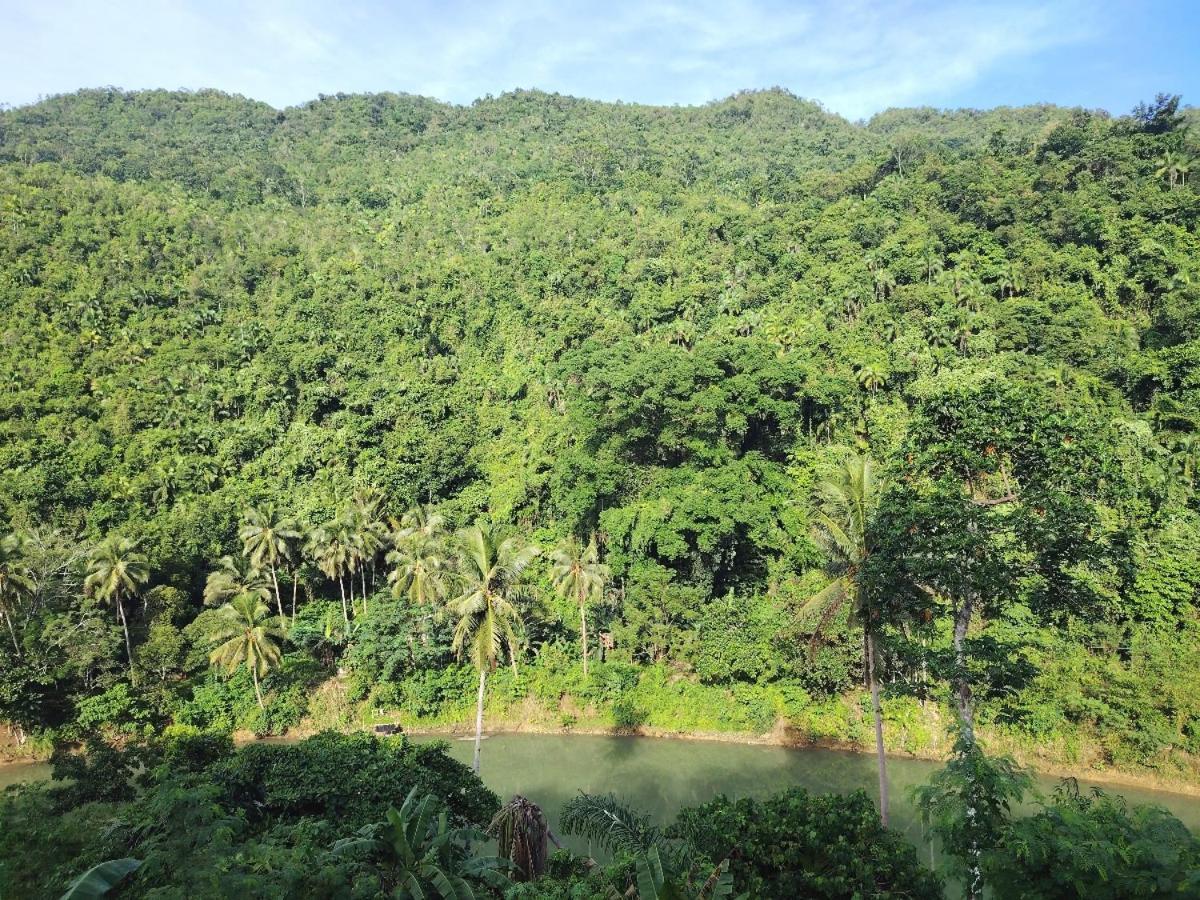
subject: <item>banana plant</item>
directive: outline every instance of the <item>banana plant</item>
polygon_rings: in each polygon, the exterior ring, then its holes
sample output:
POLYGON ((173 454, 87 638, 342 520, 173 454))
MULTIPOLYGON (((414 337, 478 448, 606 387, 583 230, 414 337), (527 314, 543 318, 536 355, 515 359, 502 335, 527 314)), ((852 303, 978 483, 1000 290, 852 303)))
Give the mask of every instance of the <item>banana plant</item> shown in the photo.
POLYGON ((131 858, 125 858, 105 861, 91 868, 72 881, 60 900, 93 900, 104 896, 118 883, 128 875, 140 867, 142 861, 131 858))
POLYGON ((433 796, 418 797, 414 787, 399 809, 389 808, 384 822, 364 826, 354 837, 339 840, 332 848, 334 854, 363 856, 377 867, 384 887, 398 900, 423 900, 436 897, 445 900, 475 900, 476 895, 472 882, 504 890, 511 884, 502 872, 512 865, 501 858, 470 855, 470 844, 486 839, 476 828, 451 828, 447 813, 433 796))
MULTIPOLYGON (((728 860, 723 861, 707 875, 694 867, 682 874, 673 874, 664 866, 657 847, 653 847, 636 860, 637 883, 622 895, 612 888, 609 900, 720 900, 733 896, 733 876, 728 870, 728 860)), ((742 894, 735 900, 748 900, 748 894, 742 894)))

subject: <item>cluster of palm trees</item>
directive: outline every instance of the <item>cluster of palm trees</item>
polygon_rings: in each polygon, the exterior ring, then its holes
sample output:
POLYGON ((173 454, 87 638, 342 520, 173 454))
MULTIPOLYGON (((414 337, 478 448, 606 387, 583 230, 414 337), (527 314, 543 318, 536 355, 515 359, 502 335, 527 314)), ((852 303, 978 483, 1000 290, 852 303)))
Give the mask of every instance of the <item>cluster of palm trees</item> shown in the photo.
MULTIPOLYGON (((449 615, 454 622, 452 647, 460 659, 468 659, 479 672, 474 765, 478 771, 486 677, 504 660, 517 671, 522 610, 530 596, 525 571, 541 550, 484 522, 450 534, 442 517, 429 506, 414 506, 397 520, 383 516, 384 499, 378 491, 357 491, 346 509, 332 521, 303 532, 292 519, 270 504, 246 509, 239 532, 243 552, 222 557, 204 585, 204 604, 218 607, 210 637, 215 644, 209 662, 230 673, 245 665, 250 670, 259 707, 266 707, 260 682, 280 661, 290 622, 295 622, 297 589, 304 561, 311 561, 338 589, 346 623, 367 612, 379 558, 385 559, 392 597, 428 611, 418 622, 449 615), (290 610, 286 610, 280 574, 291 580, 290 610)), ((114 606, 122 625, 131 682, 136 678, 126 605, 149 580, 149 565, 136 540, 113 535, 95 547, 84 584, 88 594, 114 606)), ((585 676, 589 661, 588 608, 603 596, 609 573, 594 535, 587 543, 571 537, 550 554, 550 578, 558 594, 577 605, 580 619, 580 653, 585 676)), ((19 571, 5 563, 8 544, 0 548, 0 609, 8 623, 7 600, 23 583, 19 571)))
MULTIPOLYGON (((516 672, 520 647, 517 635, 529 593, 524 573, 541 551, 482 522, 452 534, 446 530, 443 517, 429 506, 417 505, 397 519, 383 517, 384 497, 376 490, 357 491, 346 509, 332 521, 303 533, 292 520, 270 505, 247 509, 240 532, 242 555, 222 557, 206 583, 204 602, 220 606, 219 624, 212 636, 220 643, 210 657, 213 664, 232 672, 244 664, 251 671, 259 704, 263 704, 260 681, 279 660, 288 620, 279 583, 279 572, 287 571, 292 581, 291 617, 294 622, 299 567, 307 557, 338 588, 345 622, 366 611, 379 557, 385 558, 392 596, 428 613, 419 619, 423 636, 429 620, 448 615, 454 619, 453 648, 460 659, 468 659, 478 671, 474 767, 478 770, 486 678, 505 658, 516 672), (277 615, 271 616, 270 601, 274 601, 277 615)), ((602 596, 609 576, 594 536, 587 544, 571 537, 551 553, 550 578, 559 594, 579 606, 582 665, 587 675, 589 652, 587 609, 602 596)))

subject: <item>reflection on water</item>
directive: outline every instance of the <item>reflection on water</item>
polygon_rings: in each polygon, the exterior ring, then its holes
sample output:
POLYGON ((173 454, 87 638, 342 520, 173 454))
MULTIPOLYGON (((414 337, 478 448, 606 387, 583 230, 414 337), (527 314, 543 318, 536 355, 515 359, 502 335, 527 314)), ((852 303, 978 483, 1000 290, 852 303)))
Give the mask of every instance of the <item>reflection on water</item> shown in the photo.
MULTIPOLYGON (((727 743, 614 736, 510 734, 493 736, 483 743, 481 762, 482 779, 504 799, 518 792, 543 806, 555 831, 563 804, 580 790, 596 793, 612 792, 662 823, 669 823, 681 807, 701 804, 722 793, 731 797, 761 797, 794 785, 816 792, 848 792, 862 788, 877 800, 877 780, 874 755, 811 749, 799 750, 727 743)), ((938 764, 910 759, 889 759, 888 769, 892 800, 892 826, 927 851, 918 814, 910 800, 910 789, 928 779, 938 764)), ((1132 803, 1156 803, 1166 807, 1194 830, 1200 830, 1200 799, 1176 794, 1112 786, 1110 792, 1122 794, 1132 803)), ((451 756, 470 764, 473 741, 450 741, 451 756)), ((1039 789, 1048 795, 1059 782, 1055 778, 1039 778, 1039 789)), ((585 852, 588 847, 566 840, 574 850, 585 852)))
POLYGON ((51 767, 48 763, 28 762, 16 762, 14 763, 0 763, 0 791, 10 785, 50 778, 51 767))

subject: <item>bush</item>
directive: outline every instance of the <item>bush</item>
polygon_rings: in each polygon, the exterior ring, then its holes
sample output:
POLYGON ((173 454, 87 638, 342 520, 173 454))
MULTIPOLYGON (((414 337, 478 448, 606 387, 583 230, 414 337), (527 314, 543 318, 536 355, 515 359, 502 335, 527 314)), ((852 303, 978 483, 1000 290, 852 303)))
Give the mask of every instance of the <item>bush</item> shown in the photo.
POLYGON ((380 739, 370 735, 326 732, 295 744, 250 744, 213 768, 210 774, 222 787, 231 804, 246 811, 247 815, 267 815, 289 819, 310 816, 332 820, 349 829, 382 819, 387 807, 404 798, 414 786, 445 801, 453 817, 462 823, 487 824, 499 805, 499 799, 465 766, 448 757, 444 743, 414 744, 403 737, 380 739))
POLYGON ((75 722, 76 729, 83 735, 91 734, 106 729, 128 734, 141 732, 151 725, 153 717, 141 698, 134 695, 126 682, 119 682, 101 694, 78 700, 75 722))
POLYGON ((1091 796, 1082 796, 1074 782, 1067 782, 1039 814, 1012 822, 997 849, 985 857, 984 872, 997 900, 1055 900, 1074 897, 1099 900, 1200 897, 1200 840, 1166 810, 1151 806, 1127 807, 1123 801, 1096 789, 1091 796))
POLYGON ((943 890, 939 877, 919 864, 915 848, 897 833, 884 828, 872 800, 861 790, 848 795, 814 795, 795 787, 763 801, 744 799, 734 801, 721 797, 703 806, 682 810, 670 832, 712 860, 729 859, 736 890, 757 898, 817 898, 876 897, 941 898, 943 890))

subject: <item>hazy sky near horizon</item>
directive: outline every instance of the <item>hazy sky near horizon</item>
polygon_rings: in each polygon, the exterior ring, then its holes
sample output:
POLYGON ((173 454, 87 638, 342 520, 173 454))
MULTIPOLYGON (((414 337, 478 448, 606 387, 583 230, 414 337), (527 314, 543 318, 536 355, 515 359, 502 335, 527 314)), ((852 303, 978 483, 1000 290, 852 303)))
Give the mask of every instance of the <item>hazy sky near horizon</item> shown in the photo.
POLYGON ((1160 91, 1184 94, 1184 103, 1200 104, 1200 0, 876 0, 795 0, 701 0, 660 3, 619 0, 597 3, 527 0, 422 2, 271 0, 106 0, 0 0, 0 19, 6 32, 0 57, 0 103, 18 105, 83 87, 219 88, 286 108, 326 92, 403 91, 460 103, 518 88, 535 88, 597 99, 664 104, 694 104, 724 97, 740 89, 782 86, 854 120, 892 106, 984 107, 1044 102, 1104 108, 1119 114, 1160 91))

